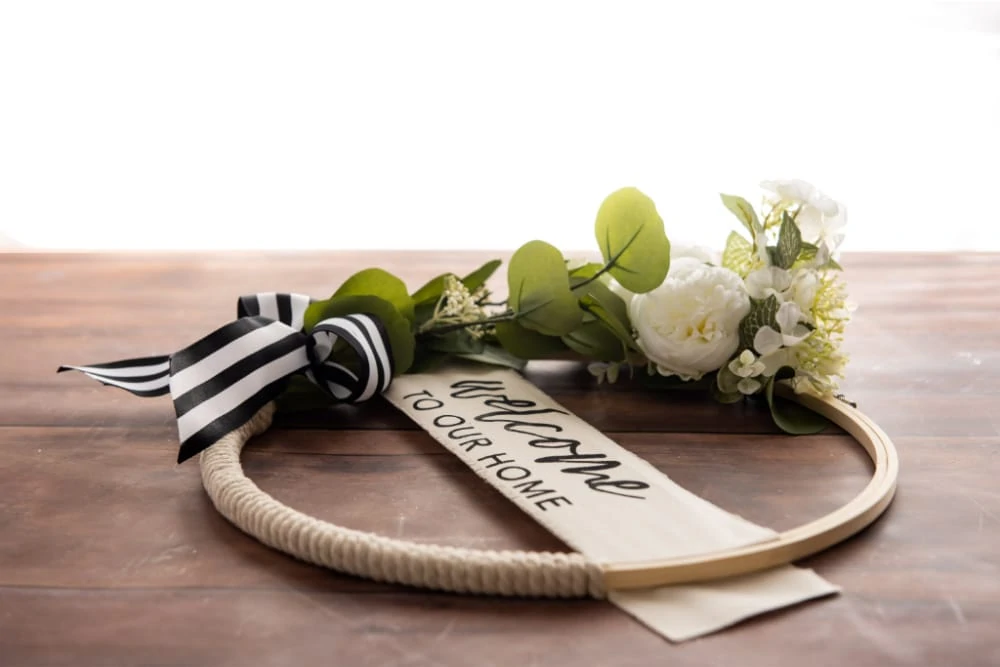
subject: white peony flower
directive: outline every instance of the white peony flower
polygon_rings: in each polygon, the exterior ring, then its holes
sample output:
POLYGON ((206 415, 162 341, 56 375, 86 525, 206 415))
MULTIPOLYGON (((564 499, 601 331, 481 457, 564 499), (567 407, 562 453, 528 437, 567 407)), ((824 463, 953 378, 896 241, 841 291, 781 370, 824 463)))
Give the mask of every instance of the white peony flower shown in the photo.
MULTIPOLYGON (((670 259, 671 263, 681 259, 694 259, 705 264, 718 264, 722 261, 718 253, 713 251, 705 246, 672 242, 670 249, 670 259)), ((608 283, 609 288, 628 305, 631 301, 635 294, 623 286, 612 277, 608 283)))
POLYGON ((785 302, 779 308, 775 318, 779 326, 780 332, 766 325, 759 329, 754 338, 754 347, 762 357, 767 357, 776 352, 782 347, 791 347, 799 343, 811 333, 807 327, 800 323, 801 312, 798 306, 793 302, 785 302))
POLYGON ((671 242, 670 255, 671 262, 685 258, 692 258, 707 264, 720 264, 721 260, 720 254, 705 246, 700 245, 671 242))
POLYGON ((718 370, 735 352, 739 344, 738 325, 751 309, 743 282, 737 274, 723 267, 711 266, 692 258, 681 258, 672 263, 665 281, 651 292, 635 295, 629 305, 629 315, 637 334, 639 347, 662 375, 677 375, 684 379, 699 379, 706 373, 718 370))
POLYGON ((845 206, 821 192, 814 186, 802 180, 794 179, 761 182, 761 187, 776 194, 778 202, 798 205, 799 210, 795 218, 801 233, 803 241, 817 245, 826 246, 826 252, 833 254, 842 242, 844 237, 842 230, 847 221, 847 212, 845 206))

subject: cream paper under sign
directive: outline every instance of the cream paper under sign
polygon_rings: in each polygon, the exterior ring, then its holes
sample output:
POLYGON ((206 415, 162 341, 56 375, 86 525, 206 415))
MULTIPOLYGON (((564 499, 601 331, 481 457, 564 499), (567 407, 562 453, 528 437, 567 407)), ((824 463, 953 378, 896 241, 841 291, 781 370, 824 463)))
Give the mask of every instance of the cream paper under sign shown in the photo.
MULTIPOLYGON (((436 373, 397 376, 385 396, 479 475, 564 542, 594 562, 618 564, 712 553, 775 539, 777 534, 720 508, 680 487, 644 460, 626 450, 562 406, 513 370, 456 366, 436 373)), ((724 628, 750 616, 836 592, 837 588, 810 571, 785 565, 766 572, 717 581, 638 590, 608 592, 610 601, 670 640, 681 641, 724 628)))

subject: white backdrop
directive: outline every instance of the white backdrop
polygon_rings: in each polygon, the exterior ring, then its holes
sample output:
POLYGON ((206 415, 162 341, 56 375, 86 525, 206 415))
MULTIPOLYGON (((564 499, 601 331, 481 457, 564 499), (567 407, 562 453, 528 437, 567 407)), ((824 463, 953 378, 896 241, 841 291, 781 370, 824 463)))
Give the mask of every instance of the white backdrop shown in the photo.
POLYGON ((58 248, 511 248, 536 236, 567 248, 591 249, 593 215, 605 193, 634 184, 655 198, 672 238, 721 245, 732 223, 714 194, 721 189, 755 198, 757 180, 795 176, 811 180, 850 207, 848 249, 1000 249, 997 195, 1000 176, 1000 13, 993 3, 880 3, 520 2, 102 2, 0 2, 0 232, 21 245, 58 248))

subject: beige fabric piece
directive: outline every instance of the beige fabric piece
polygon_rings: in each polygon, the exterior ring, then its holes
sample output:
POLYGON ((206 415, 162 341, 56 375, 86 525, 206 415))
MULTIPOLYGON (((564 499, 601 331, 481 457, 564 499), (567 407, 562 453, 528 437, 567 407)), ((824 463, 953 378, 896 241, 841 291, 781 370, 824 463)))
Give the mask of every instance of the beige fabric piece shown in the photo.
POLYGON ((596 562, 641 562, 669 556, 692 556, 775 539, 778 534, 719 508, 678 485, 641 458, 618 445, 513 371, 480 366, 456 371, 399 376, 384 396, 482 477, 566 543, 596 562), (592 473, 578 471, 595 466, 607 466, 592 473), (640 490, 629 488, 641 483, 649 486, 640 490), (544 461, 557 456, 562 461, 544 461))
MULTIPOLYGON (((742 519, 685 490, 651 465, 618 445, 513 371, 478 367, 456 367, 430 374, 398 376, 385 396, 482 477, 558 537, 592 561, 600 563, 623 563, 703 554, 773 540, 777 533, 742 519), (614 461, 618 465, 603 469, 604 480, 570 470, 589 463, 614 461), (570 457, 580 455, 574 462, 544 460, 555 456, 570 457), (634 488, 638 482, 649 486, 638 491, 634 488)), ((715 582, 608 594, 614 603, 662 635, 676 641, 712 632, 754 615, 836 592, 835 588, 810 571, 787 566, 767 572, 715 582)))
POLYGON ((837 593, 840 589, 822 578, 812 570, 789 566, 782 566, 771 570, 703 584, 679 585, 649 589, 608 591, 608 599, 649 628, 676 642, 681 642, 718 631, 758 614, 837 593))

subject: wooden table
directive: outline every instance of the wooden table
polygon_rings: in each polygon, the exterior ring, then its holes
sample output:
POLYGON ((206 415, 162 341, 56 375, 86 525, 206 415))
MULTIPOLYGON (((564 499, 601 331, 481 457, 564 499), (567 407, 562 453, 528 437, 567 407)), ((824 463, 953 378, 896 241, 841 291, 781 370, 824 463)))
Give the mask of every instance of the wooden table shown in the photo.
MULTIPOLYGON (((761 617, 720 634, 671 646, 606 603, 462 597, 367 582, 296 562, 249 539, 216 514, 202 491, 196 462, 175 466, 176 434, 169 399, 140 399, 75 375, 55 375, 59 363, 86 363, 175 351, 233 317, 238 294, 275 290, 325 296, 355 269, 379 264, 415 284, 444 270, 473 268, 482 253, 218 253, 122 255, 12 254, 0 256, 0 359, 0 664, 5 665, 635 665, 1000 665, 1000 566, 1000 257, 985 255, 854 255, 845 259, 857 312, 848 343, 854 359, 845 389, 894 439, 902 458, 900 493, 884 519, 858 537, 804 563, 844 589, 841 596, 761 617)), ((380 399, 365 406, 298 418, 252 443, 244 457, 247 471, 263 488, 294 507, 352 527, 422 541, 491 548, 563 549, 556 541, 380 399)), ((842 432, 792 439, 776 434, 761 410, 749 405, 723 406, 682 394, 640 394, 625 386, 597 387, 583 369, 567 364, 540 364, 528 375, 557 399, 697 493, 764 526, 785 529, 839 506, 863 486, 869 472, 863 455, 842 432)))

